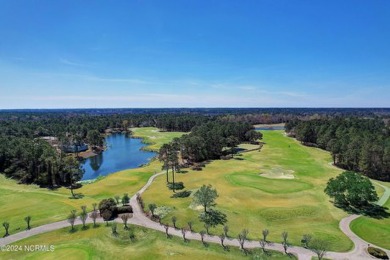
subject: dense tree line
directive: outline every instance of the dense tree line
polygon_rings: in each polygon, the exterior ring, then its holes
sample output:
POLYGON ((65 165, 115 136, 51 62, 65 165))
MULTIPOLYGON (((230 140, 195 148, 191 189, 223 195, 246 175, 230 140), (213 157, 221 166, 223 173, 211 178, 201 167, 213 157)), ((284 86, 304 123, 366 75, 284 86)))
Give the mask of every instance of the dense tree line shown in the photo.
POLYGON ((381 118, 368 119, 352 117, 345 118, 339 117, 334 118, 327 118, 307 121, 299 120, 292 120, 286 124, 286 131, 305 144, 317 146, 331 152, 333 158, 334 164, 347 170, 361 172, 367 176, 376 179, 390 181, 390 129, 381 118))
POLYGON ((226 154, 226 150, 223 148, 230 147, 230 151, 241 142, 254 142, 262 137, 260 133, 255 131, 252 125, 248 123, 217 121, 212 121, 192 128, 191 133, 184 135, 180 138, 174 139, 170 146, 175 147, 180 152, 181 158, 186 160, 190 163, 203 161, 211 159, 219 159, 222 155, 226 154))
POLYGON ((23 183, 35 183, 44 186, 48 186, 55 187, 59 185, 74 186, 75 182, 81 179, 83 172, 77 160, 71 156, 64 156, 60 154, 50 145, 46 141, 39 139, 31 139, 23 137, 6 137, 0 136, 0 172, 2 172, 8 177, 17 179, 23 183))

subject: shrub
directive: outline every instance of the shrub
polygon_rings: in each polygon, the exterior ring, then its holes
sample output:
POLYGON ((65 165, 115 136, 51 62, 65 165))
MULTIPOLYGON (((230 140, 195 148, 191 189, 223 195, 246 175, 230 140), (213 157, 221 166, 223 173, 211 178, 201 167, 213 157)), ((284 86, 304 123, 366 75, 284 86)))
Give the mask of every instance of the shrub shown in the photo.
POLYGON ((179 192, 172 195, 171 198, 182 198, 189 197, 191 195, 191 191, 184 190, 184 191, 179 192))
POLYGON ((172 190, 174 189, 176 190, 180 190, 185 188, 183 182, 178 182, 174 183, 171 183, 167 184, 168 188, 172 190))
POLYGON ((124 206, 121 206, 116 208, 115 213, 118 214, 129 213, 133 213, 133 211, 132 206, 128 205, 124 206))
POLYGON ((368 253, 373 256, 380 259, 389 259, 389 258, 386 253, 382 250, 378 248, 372 247, 368 247, 368 253))
POLYGON ((103 216, 103 212, 105 215, 106 219, 110 219, 115 217, 116 215, 116 203, 114 199, 110 198, 108 199, 104 199, 100 202, 98 207, 101 215, 103 216), (109 214, 110 212, 110 216, 109 214))

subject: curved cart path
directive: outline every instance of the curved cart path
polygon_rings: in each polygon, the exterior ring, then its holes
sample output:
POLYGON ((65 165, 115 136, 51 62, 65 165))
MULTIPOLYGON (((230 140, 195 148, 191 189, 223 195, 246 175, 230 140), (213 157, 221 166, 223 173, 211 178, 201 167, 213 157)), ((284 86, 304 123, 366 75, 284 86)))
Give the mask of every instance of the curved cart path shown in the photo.
MULTIPOLYGON (((340 229, 354 242, 354 248, 352 251, 343 253, 335 252, 327 252, 325 256, 326 258, 337 259, 373 259, 367 254, 366 250, 368 243, 359 237, 350 230, 349 226, 352 221, 361 216, 357 215, 350 215, 350 216, 343 218, 340 223, 340 229)), ((0 246, 6 245, 32 236, 52 231, 66 227, 69 227, 67 220, 65 220, 36 227, 26 231, 17 233, 0 239, 0 246)), ((141 226, 163 232, 165 232, 165 227, 151 220, 145 216, 136 199, 136 194, 130 198, 130 204, 134 211, 133 216, 129 221, 129 223, 141 226)), ((293 246, 288 249, 288 252, 298 256, 299 259, 311 259, 311 257, 316 255, 311 251, 302 247, 293 246)), ((385 192, 377 204, 382 205, 390 198, 390 189, 380 184, 377 184, 384 188, 385 192)), ((141 194, 150 186, 156 177, 165 174, 161 172, 150 177, 147 183, 140 189, 138 193, 141 194)), ((220 240, 218 236, 214 236, 204 235, 204 241, 210 243, 216 243, 220 244, 220 240)), ((266 246, 267 249, 284 252, 282 245, 277 243, 273 243, 266 246)), ((186 239, 193 240, 201 240, 200 234, 188 231, 186 234, 186 239)), ((182 233, 181 230, 170 227, 168 231, 170 235, 182 237, 182 233)), ((260 247, 259 242, 257 241, 246 241, 244 246, 247 248, 251 248, 260 247)), ((226 239, 224 244, 230 246, 235 246, 239 247, 239 243, 237 239, 226 239)), ((98 218, 96 222, 101 223, 104 222, 102 218, 98 218)), ((77 218, 75 225, 82 224, 80 220, 77 218)), ((382 249, 390 256, 390 250, 382 249)), ((86 223, 92 223, 92 219, 88 218, 86 223)), ((120 219, 116 219, 119 223, 120 219)))

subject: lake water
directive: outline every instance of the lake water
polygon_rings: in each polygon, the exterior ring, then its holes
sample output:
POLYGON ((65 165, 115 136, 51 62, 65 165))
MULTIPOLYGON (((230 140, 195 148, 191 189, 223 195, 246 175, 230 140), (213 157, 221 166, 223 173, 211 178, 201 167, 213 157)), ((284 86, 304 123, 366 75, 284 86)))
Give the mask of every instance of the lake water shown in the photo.
POLYGON ((285 127, 283 126, 278 125, 274 126, 270 126, 260 127, 256 127, 255 130, 285 130, 285 127))
POLYGON ((132 138, 124 134, 113 134, 106 137, 106 141, 107 149, 101 153, 84 161, 82 167, 84 168, 85 172, 82 180, 88 180, 107 175, 123 170, 132 168, 136 168, 143 164, 147 163, 152 158, 156 155, 156 153, 142 150, 140 149, 146 145, 143 144, 141 139, 132 138))

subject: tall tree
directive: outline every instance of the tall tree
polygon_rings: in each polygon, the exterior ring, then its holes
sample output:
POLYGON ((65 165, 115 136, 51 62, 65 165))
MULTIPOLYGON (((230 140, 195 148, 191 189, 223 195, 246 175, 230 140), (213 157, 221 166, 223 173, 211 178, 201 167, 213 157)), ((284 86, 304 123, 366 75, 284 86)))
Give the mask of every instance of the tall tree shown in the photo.
POLYGON ((202 186, 199 190, 195 192, 193 199, 194 204, 203 206, 204 210, 204 213, 206 213, 208 208, 216 205, 215 200, 218 196, 216 189, 212 188, 212 186, 211 185, 205 186, 207 185, 202 185, 202 186))
POLYGON ((325 193, 331 197, 334 198, 335 204, 345 207, 346 206, 350 206, 361 209, 363 207, 369 205, 369 204, 378 200, 378 196, 374 187, 370 180, 360 174, 354 172, 350 172, 346 171, 336 177, 329 180, 325 189, 325 193))

